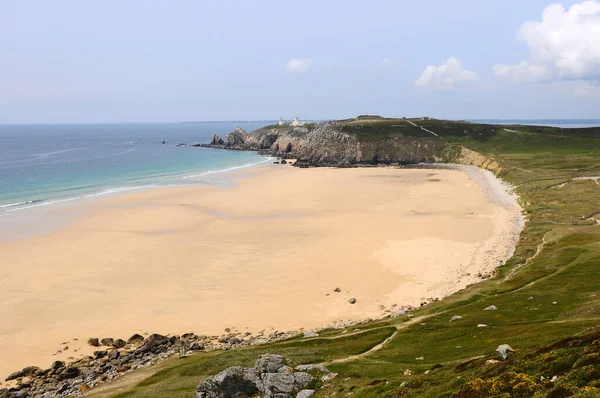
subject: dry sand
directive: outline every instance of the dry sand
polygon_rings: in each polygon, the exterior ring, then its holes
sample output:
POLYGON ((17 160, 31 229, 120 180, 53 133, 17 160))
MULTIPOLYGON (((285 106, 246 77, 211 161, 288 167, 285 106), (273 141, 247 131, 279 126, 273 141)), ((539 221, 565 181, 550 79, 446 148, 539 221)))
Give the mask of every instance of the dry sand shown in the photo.
POLYGON ((479 169, 442 170, 375 168, 341 169, 301 169, 283 166, 266 168, 236 175, 237 188, 221 188, 208 186, 155 189, 72 206, 76 221, 56 231, 25 239, 0 243, 0 378, 27 365, 49 366, 53 360, 81 356, 88 336, 126 338, 137 332, 176 334, 191 331, 202 334, 221 333, 226 326, 244 330, 315 328, 337 321, 383 316, 380 306, 417 305, 425 298, 442 298, 477 280, 476 273, 487 273, 511 255, 521 226, 520 209, 499 181, 479 169), (56 352, 63 342, 70 348, 57 356, 56 352), (348 303, 350 296, 357 299, 355 306, 348 303), (332 292, 338 286, 342 293, 332 292))

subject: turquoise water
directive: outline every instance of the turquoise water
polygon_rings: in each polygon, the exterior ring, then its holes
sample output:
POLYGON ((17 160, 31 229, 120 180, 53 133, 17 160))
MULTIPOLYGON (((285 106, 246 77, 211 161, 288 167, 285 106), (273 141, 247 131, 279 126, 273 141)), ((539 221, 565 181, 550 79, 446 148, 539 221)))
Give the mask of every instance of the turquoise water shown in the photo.
POLYGON ((177 146, 182 143, 189 144, 210 142, 213 134, 223 135, 239 126, 250 132, 270 122, 201 122, 199 123, 141 124, 0 125, 0 213, 41 206, 64 201, 156 186, 210 183, 208 178, 212 173, 267 163, 269 159, 252 152, 233 151, 177 146))

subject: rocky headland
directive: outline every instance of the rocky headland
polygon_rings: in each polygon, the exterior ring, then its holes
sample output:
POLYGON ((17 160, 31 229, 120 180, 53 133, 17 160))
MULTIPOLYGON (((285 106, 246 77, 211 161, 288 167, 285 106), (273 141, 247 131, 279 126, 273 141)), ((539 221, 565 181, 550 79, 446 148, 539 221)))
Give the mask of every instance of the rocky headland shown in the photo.
POLYGON ((391 134, 385 137, 378 137, 375 143, 368 138, 354 131, 356 126, 343 121, 331 121, 298 127, 288 126, 267 126, 249 133, 238 127, 224 138, 214 135, 211 143, 200 145, 209 148, 217 148, 235 150, 251 150, 286 159, 298 159, 297 167, 328 166, 345 167, 362 164, 412 164, 425 162, 448 161, 456 155, 451 153, 453 148, 446 142, 434 136, 428 137, 413 137, 401 134, 391 134))

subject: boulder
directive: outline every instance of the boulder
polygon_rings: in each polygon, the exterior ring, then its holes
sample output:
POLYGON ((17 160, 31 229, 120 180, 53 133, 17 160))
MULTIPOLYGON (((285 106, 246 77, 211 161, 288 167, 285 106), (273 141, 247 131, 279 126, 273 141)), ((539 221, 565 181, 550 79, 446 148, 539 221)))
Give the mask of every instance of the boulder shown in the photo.
POLYGON ((257 385, 257 379, 253 369, 238 366, 229 368, 214 376, 210 376, 198 385, 196 391, 196 398, 224 398, 250 396, 259 392, 257 385))
POLYGON ((23 371, 18 371, 10 374, 5 380, 6 381, 8 381, 15 380, 15 379, 23 377, 24 375, 23 371))
POLYGON ((281 355, 266 354, 259 356, 259 359, 255 363, 254 368, 259 374, 268 373, 276 373, 279 369, 285 365, 283 358, 281 355))
POLYGON ((104 338, 100 340, 101 345, 106 346, 112 346, 114 342, 114 339, 112 338, 104 338))
POLYGON ((137 345, 143 343, 144 339, 144 337, 138 334, 134 334, 127 340, 127 344, 133 345, 137 345))
POLYGON ((351 298, 347 301, 351 304, 355 304, 357 302, 356 298, 352 297, 354 298, 351 298))
POLYGON ((313 390, 301 390, 296 396, 296 398, 310 398, 314 396, 315 395, 315 391, 313 390))
POLYGON ((113 342, 112 346, 116 348, 123 348, 126 344, 126 342, 125 341, 121 339, 118 339, 113 342))
MULTIPOLYGON (((266 354, 259 357, 253 368, 231 367, 216 375, 207 378, 199 384, 196 390, 196 398, 222 398, 251 396, 261 392, 265 398, 294 398, 315 380, 310 374, 302 372, 294 372, 290 367, 286 366, 283 357, 276 355, 266 354)), ((313 395, 299 395, 303 397, 309 397, 313 395)))
POLYGON ((42 369, 36 366, 28 366, 21 370, 24 376, 32 377, 40 374, 43 372, 42 369))
POLYGON ((283 164, 287 164, 287 161, 284 159, 282 159, 280 163, 283 164))
POLYGON ((483 310, 486 311, 496 311, 497 309, 498 308, 494 305, 491 305, 487 307, 483 310))
POLYGON ((99 339, 97 338, 89 338, 87 344, 94 347, 98 347, 99 345, 99 339))
POLYGON ((506 360, 508 358, 508 354, 511 352, 514 352, 514 350, 510 345, 506 344, 501 344, 496 350, 496 352, 501 356, 503 360, 506 360))
POLYGON ((167 337, 159 334, 152 334, 146 339, 144 343, 137 351, 142 353, 147 352, 153 350, 162 345, 167 343, 169 340, 167 337))
POLYGON ((78 368, 74 367, 67 367, 60 375, 61 380, 62 379, 72 379, 80 375, 80 371, 78 368))
POLYGON ((51 368, 56 370, 61 368, 65 367, 65 363, 62 361, 54 361, 52 365, 51 364, 51 368))

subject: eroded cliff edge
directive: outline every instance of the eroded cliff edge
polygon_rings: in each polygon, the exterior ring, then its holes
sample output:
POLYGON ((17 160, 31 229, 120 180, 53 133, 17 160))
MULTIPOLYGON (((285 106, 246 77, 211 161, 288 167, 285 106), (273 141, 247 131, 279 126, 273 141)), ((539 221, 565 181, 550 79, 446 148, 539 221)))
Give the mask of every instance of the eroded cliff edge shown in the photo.
POLYGON ((248 134, 239 127, 224 138, 214 135, 211 143, 202 145, 206 147, 239 150, 253 150, 279 157, 298 159, 297 166, 349 166, 361 164, 409 164, 437 162, 452 162, 460 157, 460 149, 441 138, 405 121, 393 119, 379 119, 375 121, 363 120, 332 121, 302 126, 276 125, 263 127, 248 134))

